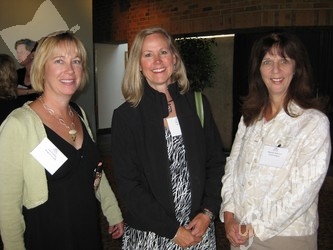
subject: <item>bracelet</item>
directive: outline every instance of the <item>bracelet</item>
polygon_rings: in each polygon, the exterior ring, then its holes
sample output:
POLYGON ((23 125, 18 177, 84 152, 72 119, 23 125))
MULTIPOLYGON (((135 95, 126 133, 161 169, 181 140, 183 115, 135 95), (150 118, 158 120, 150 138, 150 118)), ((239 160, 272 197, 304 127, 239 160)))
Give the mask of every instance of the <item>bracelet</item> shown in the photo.
POLYGON ((209 210, 205 208, 206 209, 204 209, 200 212, 206 215, 210 218, 211 221, 214 221, 215 219, 215 217, 213 213, 209 210))

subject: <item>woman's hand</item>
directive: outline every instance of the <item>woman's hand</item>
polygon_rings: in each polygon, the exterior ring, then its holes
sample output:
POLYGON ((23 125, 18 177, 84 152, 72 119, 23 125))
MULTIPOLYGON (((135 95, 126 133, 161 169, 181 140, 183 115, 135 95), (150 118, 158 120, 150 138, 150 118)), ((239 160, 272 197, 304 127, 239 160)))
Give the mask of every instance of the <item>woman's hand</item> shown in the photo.
POLYGON ((112 237, 112 239, 117 239, 121 237, 122 237, 122 236, 124 232, 124 223, 123 221, 115 225, 111 226, 109 226, 109 228, 108 232, 112 237))
POLYGON ((211 222, 209 217, 206 215, 202 213, 199 213, 199 214, 195 216, 191 222, 186 226, 185 227, 186 229, 191 230, 192 235, 196 236, 197 237, 201 237, 205 234, 210 223, 211 222))
POLYGON ((186 228, 181 226, 178 230, 175 237, 173 239, 174 243, 178 245, 183 248, 186 248, 195 245, 201 241, 203 237, 199 237, 192 234, 191 230, 187 229, 186 228))
MULTIPOLYGON (((244 245, 249 238, 250 237, 248 231, 249 231, 249 227, 245 225, 240 226, 240 225, 234 218, 234 214, 230 212, 224 212, 224 222, 225 226, 226 236, 232 246, 237 247, 241 246, 239 245, 244 245)), ((254 231, 253 230, 251 226, 252 232, 254 231)), ((253 233, 252 234, 253 237, 253 233)))
POLYGON ((252 237, 254 236, 254 232, 253 228, 251 224, 246 224, 248 225, 242 225, 240 226, 241 230, 240 228, 241 232, 241 236, 246 240, 247 240, 252 237))

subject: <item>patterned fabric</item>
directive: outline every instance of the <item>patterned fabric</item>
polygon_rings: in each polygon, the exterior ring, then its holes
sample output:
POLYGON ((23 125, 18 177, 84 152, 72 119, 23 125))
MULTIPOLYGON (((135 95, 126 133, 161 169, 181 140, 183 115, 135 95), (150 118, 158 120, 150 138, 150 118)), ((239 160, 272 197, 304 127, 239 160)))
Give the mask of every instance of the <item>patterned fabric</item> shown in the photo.
MULTIPOLYGON (((172 186, 172 190, 174 198, 176 218, 182 226, 187 225, 190 221, 191 199, 190 180, 185 153, 185 149, 182 136, 176 136, 172 137, 170 131, 166 128, 165 133, 167 144, 169 163, 170 161, 170 170, 172 186)), ((142 249, 149 250, 179 250, 183 249, 167 238, 157 235, 153 232, 146 232, 135 229, 125 225, 125 232, 123 238, 123 242, 122 249, 127 250, 138 250, 142 249)), ((207 249, 212 250, 216 249, 214 224, 212 222, 206 233, 203 237, 203 240, 195 246, 190 247, 189 250, 200 250, 207 249)))
POLYGON ((293 102, 289 107, 293 114, 298 114, 298 117, 291 117, 281 110, 275 118, 267 122, 263 118, 247 128, 241 119, 230 156, 227 161, 225 174, 222 179, 223 184, 222 191, 222 205, 220 213, 221 220, 223 220, 223 212, 228 211, 234 213, 237 220, 245 224, 252 224, 256 234, 260 240, 266 240, 275 236, 304 236, 314 234, 318 227, 318 216, 317 212, 318 194, 325 177, 331 155, 331 145, 328 119, 325 115, 314 109, 303 110, 293 102))

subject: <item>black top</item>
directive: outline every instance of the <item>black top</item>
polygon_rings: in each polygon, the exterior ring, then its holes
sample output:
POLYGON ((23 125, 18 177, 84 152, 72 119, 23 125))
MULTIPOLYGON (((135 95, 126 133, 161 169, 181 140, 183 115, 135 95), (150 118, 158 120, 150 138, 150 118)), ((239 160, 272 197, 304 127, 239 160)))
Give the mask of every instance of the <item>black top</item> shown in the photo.
MULTIPOLYGON (((117 183, 117 189, 119 193, 119 198, 125 207, 124 217, 127 224, 132 227, 144 231, 151 231, 168 238, 173 238, 179 226, 175 213, 167 149, 163 119, 168 113, 168 107, 165 95, 154 90, 149 85, 145 84, 144 94, 138 106, 133 108, 127 101, 114 111, 111 130, 111 143, 113 167, 117 183)), ((221 179, 225 162, 222 145, 219 134, 211 113, 207 99, 203 97, 205 123, 203 128, 197 115, 193 93, 180 94, 176 83, 169 85, 169 91, 176 107, 178 120, 181 128, 185 148, 191 185, 191 207, 190 220, 205 207, 217 215, 221 202, 221 179)))
POLYGON ((13 110, 21 106, 18 100, 16 99, 4 99, 0 98, 0 125, 13 110))
MULTIPOLYGON (((183 141, 182 135, 172 136, 172 135, 169 129, 165 129, 165 137, 167 146, 171 183, 176 217, 179 225, 186 226, 190 221, 190 216, 192 204, 190 175, 188 169, 186 157, 186 152, 183 141)), ((177 250, 181 248, 175 244, 172 240, 158 235, 152 232, 142 231, 126 225, 122 243, 122 249, 158 249, 177 250)), ((194 246, 191 247, 191 250, 211 250, 216 249, 215 231, 212 222, 200 242, 194 246)))
POLYGON ((25 238, 26 250, 80 250, 85 249, 98 250, 102 249, 100 230, 99 211, 98 201, 95 197, 93 185, 94 177, 94 170, 99 160, 99 156, 97 147, 90 137, 83 123, 84 137, 82 148, 78 150, 64 140, 48 127, 44 126, 47 132, 47 136, 62 152, 69 159, 52 175, 45 170, 47 176, 49 196, 47 202, 32 209, 24 209, 24 217, 26 225, 25 238))
MULTIPOLYGON (((26 72, 26 68, 19 68, 21 69, 17 69, 18 83, 18 85, 22 85, 23 86, 27 88, 25 89, 32 89, 32 85, 26 85, 24 82, 24 80, 26 72)), ((26 102, 29 101, 33 101, 40 95, 36 93, 31 93, 33 94, 25 95, 18 96, 18 100, 21 106, 26 102)))
POLYGON ((26 72, 26 68, 24 67, 22 68, 17 69, 17 80, 18 84, 23 86, 27 88, 28 89, 32 89, 32 86, 30 85, 26 85, 24 82, 24 80, 26 72))

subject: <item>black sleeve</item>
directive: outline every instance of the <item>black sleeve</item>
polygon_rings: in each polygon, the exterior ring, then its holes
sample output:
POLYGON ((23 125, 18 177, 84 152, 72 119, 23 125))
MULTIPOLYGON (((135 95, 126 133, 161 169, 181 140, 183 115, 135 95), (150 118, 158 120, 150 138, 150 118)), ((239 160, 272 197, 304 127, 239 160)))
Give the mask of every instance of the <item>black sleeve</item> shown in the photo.
MULTIPOLYGON (((169 238, 173 238, 179 227, 179 223, 176 219, 174 212, 169 212, 160 204, 155 196, 154 191, 148 179, 155 178, 150 175, 149 171, 145 169, 145 165, 149 159, 145 159, 143 145, 140 141, 139 137, 143 135, 138 127, 140 123, 137 122, 138 118, 130 114, 125 114, 116 109, 113 114, 111 130, 111 140, 112 166, 114 171, 119 199, 123 203, 125 212, 124 215, 125 220, 130 226, 143 231, 151 231, 161 236, 169 238)), ((157 188, 166 189, 162 184, 157 188)))
POLYGON ((222 184, 221 179, 224 174, 224 168, 226 163, 226 159, 225 155, 223 151, 223 147, 220 135, 213 116, 211 110, 209 103, 206 97, 203 94, 204 114, 204 129, 206 149, 206 180, 205 197, 203 201, 203 206, 209 209, 217 216, 219 212, 221 203, 222 202, 221 193, 222 184))

